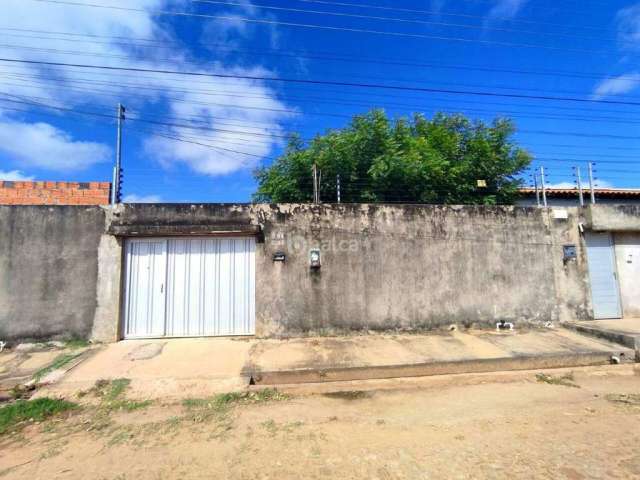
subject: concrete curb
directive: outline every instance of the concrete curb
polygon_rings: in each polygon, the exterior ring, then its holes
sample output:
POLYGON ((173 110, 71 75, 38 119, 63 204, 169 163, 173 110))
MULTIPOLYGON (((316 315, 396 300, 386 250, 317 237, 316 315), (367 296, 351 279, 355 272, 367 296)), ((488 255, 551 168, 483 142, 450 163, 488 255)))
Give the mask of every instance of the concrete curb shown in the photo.
POLYGON ((635 351, 629 350, 607 352, 590 352, 566 354, 508 357, 489 359, 464 360, 441 362, 436 361, 415 364, 344 367, 337 367, 322 369, 299 369, 275 371, 268 372, 256 370, 244 373, 251 376, 251 383, 257 385, 270 385, 329 382, 414 377, 470 373, 486 373, 490 372, 591 366, 607 365, 612 363, 612 355, 626 362, 633 360, 635 351))
POLYGON ((640 361, 640 337, 633 335, 605 329, 601 328, 595 327, 572 323, 561 323, 562 327, 576 332, 582 334, 621 345, 634 350, 635 354, 635 361, 640 361))

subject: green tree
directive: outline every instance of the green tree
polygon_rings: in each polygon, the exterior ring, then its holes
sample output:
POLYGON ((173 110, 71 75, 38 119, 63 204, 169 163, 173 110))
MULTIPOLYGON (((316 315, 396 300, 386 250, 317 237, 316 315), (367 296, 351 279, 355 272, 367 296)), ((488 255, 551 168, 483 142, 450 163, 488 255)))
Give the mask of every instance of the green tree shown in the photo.
POLYGON ((335 203, 337 174, 341 180, 341 197, 343 202, 406 202, 460 204, 500 204, 513 202, 522 183, 518 176, 531 163, 531 155, 512 141, 515 125, 508 119, 497 119, 490 125, 480 121, 472 121, 461 115, 438 114, 430 120, 416 113, 411 119, 390 120, 383 110, 375 110, 354 118, 346 128, 331 131, 316 137, 306 145, 297 134, 292 136, 284 153, 270 166, 258 169, 255 174, 259 186, 253 198, 259 202, 311 202, 313 198, 312 166, 315 162, 321 172, 321 200, 335 203), (479 186, 478 180, 486 181, 486 186, 479 186))

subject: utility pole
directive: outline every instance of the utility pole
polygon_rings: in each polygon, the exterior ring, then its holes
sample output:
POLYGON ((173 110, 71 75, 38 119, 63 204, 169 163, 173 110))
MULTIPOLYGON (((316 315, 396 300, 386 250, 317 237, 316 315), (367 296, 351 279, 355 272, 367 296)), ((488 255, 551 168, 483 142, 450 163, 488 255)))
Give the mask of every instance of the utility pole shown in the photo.
POLYGON ((341 202, 341 183, 340 174, 337 174, 336 180, 337 196, 337 203, 340 204, 341 202))
POLYGON ((117 133, 116 156, 116 161, 113 174, 113 179, 111 195, 111 204, 114 205, 121 202, 122 171, 121 161, 122 145, 122 125, 125 118, 125 109, 123 105, 119 103, 117 109, 117 133))
POLYGON ((544 168, 542 165, 540 168, 541 185, 542 191, 543 207, 547 207, 546 187, 545 183, 544 168))
POLYGON ((581 207, 584 207, 584 198, 582 184, 580 167, 575 167, 577 185, 578 189, 579 199, 579 203, 581 207))
POLYGON ((593 170, 593 163, 589 161, 588 166, 589 181, 590 187, 590 196, 591 204, 596 204, 594 187, 593 170))

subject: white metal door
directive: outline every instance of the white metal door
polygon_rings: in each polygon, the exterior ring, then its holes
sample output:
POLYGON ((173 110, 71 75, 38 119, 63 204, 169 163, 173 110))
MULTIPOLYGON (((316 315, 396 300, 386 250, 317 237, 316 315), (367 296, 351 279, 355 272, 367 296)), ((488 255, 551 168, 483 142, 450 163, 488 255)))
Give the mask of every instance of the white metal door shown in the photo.
MULTIPOLYGON (((155 336, 168 336, 172 337, 189 336, 247 335, 255 334, 255 239, 250 237, 232 238, 185 238, 162 239, 165 243, 163 282, 166 286, 166 299, 164 304, 161 333, 149 334, 126 328, 126 337, 155 336)), ((133 295, 126 293, 127 311, 131 309, 129 302, 145 295, 133 295)))
POLYGON ((169 240, 168 259, 167 336, 198 336, 241 335, 254 334, 255 327, 255 240, 251 238, 182 238, 169 240))
POLYGON ((611 235, 607 233, 585 232, 586 245, 594 315, 595 319, 616 318, 621 318, 620 296, 616 271, 615 255, 611 235))
POLYGON ((165 332, 166 258, 167 244, 166 240, 150 239, 135 239, 126 242, 126 272, 124 322, 125 327, 124 334, 126 338, 163 336, 165 332))

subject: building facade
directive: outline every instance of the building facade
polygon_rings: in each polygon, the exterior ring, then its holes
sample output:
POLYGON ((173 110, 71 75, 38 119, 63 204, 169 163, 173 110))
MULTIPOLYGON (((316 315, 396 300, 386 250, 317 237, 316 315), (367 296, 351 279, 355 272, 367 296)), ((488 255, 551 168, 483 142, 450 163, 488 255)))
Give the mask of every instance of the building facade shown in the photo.
POLYGON ((487 325, 503 320, 521 325, 637 315, 638 303, 636 274, 640 243, 640 207, 596 205, 588 208, 551 208, 413 205, 325 205, 136 204, 112 206, 0 206, 0 339, 74 337, 111 341, 128 338, 236 335, 278 337, 355 332, 428 330, 458 326, 487 325))

